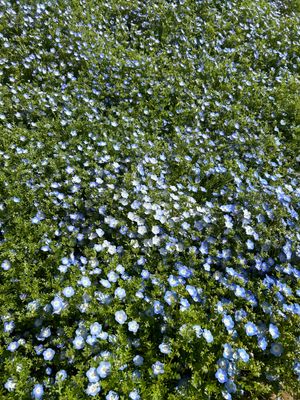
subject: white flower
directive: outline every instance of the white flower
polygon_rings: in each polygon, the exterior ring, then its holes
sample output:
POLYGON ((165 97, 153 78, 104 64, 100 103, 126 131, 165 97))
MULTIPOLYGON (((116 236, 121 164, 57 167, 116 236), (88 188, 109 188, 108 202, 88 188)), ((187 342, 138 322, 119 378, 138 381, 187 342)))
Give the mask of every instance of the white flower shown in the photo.
POLYGON ((124 324, 126 322, 127 318, 127 317, 126 313, 122 310, 115 312, 115 320, 120 324, 124 324))
POLYGON ((136 333, 137 332, 139 328, 139 323, 138 325, 137 321, 130 321, 128 324, 128 330, 134 333, 136 333))

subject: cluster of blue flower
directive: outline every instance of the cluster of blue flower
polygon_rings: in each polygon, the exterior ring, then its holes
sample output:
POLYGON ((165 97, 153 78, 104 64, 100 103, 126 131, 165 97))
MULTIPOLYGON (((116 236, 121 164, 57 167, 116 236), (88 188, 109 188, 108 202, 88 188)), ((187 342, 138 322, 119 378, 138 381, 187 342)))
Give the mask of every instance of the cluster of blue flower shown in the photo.
POLYGON ((3 346, 0 379, 9 399, 29 395, 34 399, 56 399, 58 395, 104 398, 108 400, 154 398, 209 398, 210 394, 228 400, 235 396, 251 396, 249 381, 266 382, 274 390, 287 379, 300 381, 299 342, 300 179, 285 140, 289 128, 294 130, 291 93, 289 107, 283 108, 282 93, 293 89, 300 64, 300 56, 295 44, 300 41, 300 22, 297 14, 285 16, 276 1, 249 1, 246 8, 237 0, 196 2, 187 0, 152 2, 134 1, 131 5, 121 1, 61 1, 61 9, 50 1, 33 5, 24 1, 9 2, 0 0, 0 15, 3 19, 0 79, 0 121, 3 131, 1 157, 0 250, 1 277, 5 290, 0 292, 3 346))

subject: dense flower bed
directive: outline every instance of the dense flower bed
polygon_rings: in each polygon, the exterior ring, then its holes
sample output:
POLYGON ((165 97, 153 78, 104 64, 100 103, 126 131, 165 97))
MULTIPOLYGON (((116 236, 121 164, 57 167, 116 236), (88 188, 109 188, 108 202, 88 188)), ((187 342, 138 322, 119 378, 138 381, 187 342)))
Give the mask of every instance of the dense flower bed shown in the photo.
POLYGON ((278 1, 168 0, 47 1, 43 3, 0 0, 0 21, 0 144, 0 247, 1 309, 0 394, 3 399, 144 399, 253 399, 279 392, 282 386, 299 393, 300 369, 299 343, 300 331, 300 232, 299 228, 300 184, 297 146, 299 142, 299 117, 300 19, 294 8, 278 1))

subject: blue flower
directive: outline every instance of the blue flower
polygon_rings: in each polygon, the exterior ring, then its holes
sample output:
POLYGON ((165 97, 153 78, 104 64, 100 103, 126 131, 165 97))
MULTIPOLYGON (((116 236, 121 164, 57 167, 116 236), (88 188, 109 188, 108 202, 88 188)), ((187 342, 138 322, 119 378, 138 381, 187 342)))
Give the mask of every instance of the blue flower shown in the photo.
POLYGON ((211 330, 204 329, 202 335, 205 339, 207 342, 208 343, 212 343, 214 340, 213 336, 210 331, 211 330))
POLYGON ((237 388, 235 384, 232 380, 228 380, 225 384, 225 386, 228 392, 231 393, 235 393, 237 390, 237 388))
POLYGON ((110 390, 108 394, 106 396, 106 400, 119 400, 119 395, 114 391, 110 390))
POLYGON ((115 319, 118 323, 122 325, 123 324, 126 322, 127 318, 127 317, 126 313, 122 310, 115 312, 115 319))
POLYGON ((160 351, 164 354, 170 354, 171 352, 171 346, 169 344, 165 343, 161 343, 159 346, 160 351))
POLYGON ((111 365, 110 362, 106 361, 101 361, 97 369, 97 371, 98 375, 102 378, 106 378, 110 373, 111 369, 111 365))
POLYGON ((55 379, 57 381, 64 381, 67 377, 67 373, 66 371, 62 369, 63 370, 59 370, 56 374, 55 379))
POLYGON ((279 331, 276 325, 275 325, 271 323, 269 326, 269 332, 273 339, 277 339, 280 335, 279 331))
POLYGON ((233 350, 230 344, 227 343, 223 345, 224 350, 223 351, 223 357, 226 359, 231 359, 233 356, 233 350))
POLYGON ((257 335, 258 331, 258 330, 255 324, 251 322, 248 322, 245 324, 245 328, 247 336, 253 336, 257 335))
POLYGON ((132 400, 140 400, 141 398, 137 390, 135 389, 129 393, 129 398, 132 400))
POLYGON ((12 352, 13 352, 18 349, 19 345, 18 341, 14 341, 12 342, 8 345, 7 350, 11 351, 12 352))
POLYGON ((152 365, 152 369, 155 376, 156 375, 163 374, 164 372, 164 364, 158 361, 156 362, 152 365))
POLYGON ((234 328, 234 324, 235 325, 233 320, 231 316, 226 314, 225 314, 222 319, 222 320, 224 324, 227 329, 228 330, 232 330, 234 328))
POLYGON ((97 373, 97 369, 93 367, 91 367, 86 373, 86 375, 90 383, 95 383, 99 381, 99 379, 100 379, 98 374, 97 373))
POLYGON ((73 288, 70 286, 67 287, 63 289, 63 293, 65 297, 69 298, 73 296, 75 292, 73 288))
POLYGON ((142 356, 138 355, 137 355, 133 358, 133 362, 135 366, 141 366, 143 364, 144 360, 144 358, 142 356))
POLYGON ((249 360, 249 354, 243 349, 238 349, 238 354, 242 361, 246 362, 246 364, 249 360))
POLYGON ((92 336, 99 337, 100 332, 101 334, 102 329, 102 325, 101 325, 97 322, 93 323, 90 327, 90 332, 92 336))
POLYGON ((75 349, 79 350, 83 348, 84 346, 84 338, 81 336, 76 336, 74 340, 73 339, 73 344, 75 348, 75 349))
POLYGON ((224 370, 223 369, 219 368, 215 374, 215 376, 220 383, 223 383, 227 382, 228 378, 227 376, 227 372, 224 370))
POLYGON ((5 388, 10 392, 15 390, 16 386, 16 382, 11 378, 9 378, 4 385, 5 388))
POLYGON ((10 269, 11 268, 11 264, 9 260, 4 260, 1 264, 2 269, 6 271, 10 269))
POLYGON ((98 382, 94 383, 90 383, 87 388, 86 391, 87 395, 91 396, 95 396, 100 392, 101 388, 100 383, 98 382))
POLYGON ((44 393, 43 385, 39 384, 36 384, 33 389, 32 392, 32 397, 35 399, 41 399, 44 393))
POLYGON ((43 351, 43 356, 45 361, 50 361, 54 358, 55 352, 53 349, 49 348, 43 351))
POLYGON ((128 324, 128 330, 134 333, 136 333, 137 332, 139 328, 139 323, 138 325, 137 321, 130 321, 128 324))
POLYGON ((271 353, 272 354, 277 357, 281 356, 283 353, 283 346, 279 343, 272 343, 270 351, 271 353))
POLYGON ((53 313, 58 314, 61 312, 64 306, 63 300, 58 296, 56 296, 51 302, 52 307, 53 309, 53 313))
POLYGON ((259 349, 260 347, 263 351, 266 350, 268 343, 267 339, 263 336, 261 337, 259 337, 258 339, 258 343, 259 349))

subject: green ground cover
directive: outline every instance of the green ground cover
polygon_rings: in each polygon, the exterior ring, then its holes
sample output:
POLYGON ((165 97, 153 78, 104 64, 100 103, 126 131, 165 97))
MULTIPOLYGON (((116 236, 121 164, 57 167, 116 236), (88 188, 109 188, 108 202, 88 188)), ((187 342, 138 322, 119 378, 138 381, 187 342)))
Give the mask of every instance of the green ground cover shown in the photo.
POLYGON ((0 0, 0 399, 42 399, 171 400, 266 399, 284 389, 300 397, 300 285, 300 176, 300 85, 300 1, 200 0, 88 1, 70 0, 38 2, 0 0))

